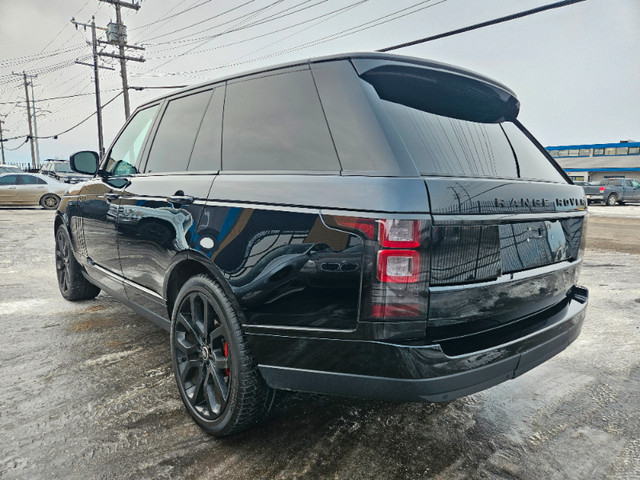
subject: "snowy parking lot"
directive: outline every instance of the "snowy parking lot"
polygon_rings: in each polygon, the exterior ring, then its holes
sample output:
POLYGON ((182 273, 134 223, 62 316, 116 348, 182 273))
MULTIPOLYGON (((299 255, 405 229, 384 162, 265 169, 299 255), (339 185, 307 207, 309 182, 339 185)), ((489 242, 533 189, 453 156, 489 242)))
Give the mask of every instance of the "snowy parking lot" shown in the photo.
POLYGON ((56 282, 53 252, 53 212, 36 209, 0 209, 0 272, 0 321, 4 327, 0 352, 0 477, 7 479, 75 478, 120 478, 347 479, 461 478, 548 479, 636 479, 640 477, 640 354, 640 279, 640 253, 637 246, 640 235, 640 207, 595 207, 590 207, 588 248, 580 281, 590 289, 590 304, 581 336, 561 354, 523 376, 480 393, 444 404, 404 404, 313 395, 291 394, 283 396, 273 418, 264 425, 234 437, 220 440, 207 436, 192 421, 182 406, 171 370, 168 335, 104 293, 90 301, 71 303, 61 299, 56 282), (635 248, 624 251, 630 242, 635 248))

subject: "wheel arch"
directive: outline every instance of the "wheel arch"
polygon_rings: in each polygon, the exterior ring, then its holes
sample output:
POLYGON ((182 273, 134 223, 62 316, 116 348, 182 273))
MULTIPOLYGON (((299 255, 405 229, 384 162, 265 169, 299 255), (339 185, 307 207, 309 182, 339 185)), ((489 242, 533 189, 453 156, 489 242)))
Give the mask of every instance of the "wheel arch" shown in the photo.
POLYGON ((232 303, 241 321, 241 324, 245 324, 243 312, 232 290, 225 277, 210 259, 196 251, 189 251, 178 255, 174 260, 169 268, 164 282, 163 291, 163 295, 166 301, 169 318, 172 316, 175 300, 180 290, 187 280, 192 277, 198 275, 203 274, 211 276, 221 287, 232 303))

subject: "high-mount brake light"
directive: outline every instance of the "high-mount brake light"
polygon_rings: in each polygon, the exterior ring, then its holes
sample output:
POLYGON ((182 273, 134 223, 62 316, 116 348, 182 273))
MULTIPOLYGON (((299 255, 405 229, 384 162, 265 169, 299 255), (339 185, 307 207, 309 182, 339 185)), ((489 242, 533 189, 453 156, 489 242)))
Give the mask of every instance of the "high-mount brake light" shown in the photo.
POLYGON ((379 281, 391 283, 414 283, 418 281, 420 268, 420 256, 418 252, 413 250, 379 250, 377 266, 378 264, 377 276, 379 281))
POLYGON ((420 222, 413 220, 389 219, 380 221, 379 236, 379 242, 382 247, 393 248, 415 248, 420 246, 420 222))

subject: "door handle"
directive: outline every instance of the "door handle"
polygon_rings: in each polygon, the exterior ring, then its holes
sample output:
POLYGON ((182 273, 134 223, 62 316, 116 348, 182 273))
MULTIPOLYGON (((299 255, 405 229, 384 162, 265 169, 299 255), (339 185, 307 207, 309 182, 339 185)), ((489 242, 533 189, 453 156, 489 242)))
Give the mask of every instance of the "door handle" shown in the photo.
POLYGON ((105 193, 105 197, 108 202, 114 201, 120 198, 121 196, 121 195, 117 193, 110 192, 106 194, 105 193))
POLYGON ((191 196, 185 195, 173 195, 166 198, 167 202, 176 205, 189 205, 193 204, 194 200, 195 199, 191 196))

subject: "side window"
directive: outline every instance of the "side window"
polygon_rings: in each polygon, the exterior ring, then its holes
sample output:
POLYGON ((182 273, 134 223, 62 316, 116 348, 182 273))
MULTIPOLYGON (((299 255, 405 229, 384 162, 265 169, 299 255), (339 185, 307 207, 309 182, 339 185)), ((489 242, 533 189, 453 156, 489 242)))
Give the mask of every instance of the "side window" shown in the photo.
POLYGON ((0 185, 15 185, 17 182, 17 175, 6 175, 2 177, 0 177, 0 185))
POLYGON ((18 184, 27 185, 33 185, 38 183, 37 179, 38 178, 30 175, 19 175, 18 178, 18 184))
POLYGON ((132 117, 128 124, 116 141, 109 153, 107 162, 104 170, 109 174, 115 176, 123 176, 137 173, 135 166, 143 147, 145 138, 154 118, 159 106, 156 105, 140 111, 132 117))
POLYGON ((270 75, 236 82, 228 85, 224 110, 223 145, 222 166, 226 171, 339 171, 340 167, 310 70, 294 70, 280 71, 270 75))
POLYGON ((633 188, 640 188, 640 182, 639 182, 635 180, 630 180, 631 186, 633 188))
POLYGON ((149 173, 158 172, 173 172, 186 171, 192 152, 197 134, 203 119, 204 114, 212 94, 211 90, 202 92, 175 99, 169 102, 161 120, 153 141, 145 171, 149 173))
POLYGON ((189 171, 218 171, 221 167, 221 146, 222 124, 222 113, 224 101, 224 85, 215 89, 204 117, 195 143, 188 168, 189 171))

